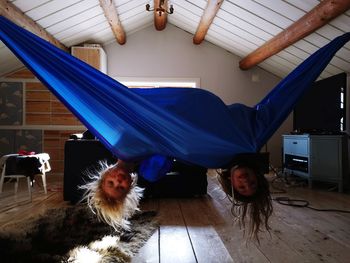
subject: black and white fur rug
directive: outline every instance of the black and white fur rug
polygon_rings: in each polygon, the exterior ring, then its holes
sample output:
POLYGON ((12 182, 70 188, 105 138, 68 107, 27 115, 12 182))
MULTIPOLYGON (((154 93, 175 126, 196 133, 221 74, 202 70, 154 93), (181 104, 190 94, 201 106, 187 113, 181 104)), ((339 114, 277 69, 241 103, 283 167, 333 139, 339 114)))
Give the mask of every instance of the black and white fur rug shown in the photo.
POLYGON ((152 211, 141 212, 135 215, 131 220, 131 232, 123 231, 119 233, 115 232, 114 229, 103 223, 98 221, 95 215, 84 205, 78 206, 53 209, 48 210, 45 214, 27 221, 23 223, 10 225, 0 230, 0 262, 4 263, 11 262, 34 262, 38 263, 45 262, 87 262, 91 263, 98 262, 130 262, 133 257, 158 227, 158 223, 156 219, 156 213, 152 211))

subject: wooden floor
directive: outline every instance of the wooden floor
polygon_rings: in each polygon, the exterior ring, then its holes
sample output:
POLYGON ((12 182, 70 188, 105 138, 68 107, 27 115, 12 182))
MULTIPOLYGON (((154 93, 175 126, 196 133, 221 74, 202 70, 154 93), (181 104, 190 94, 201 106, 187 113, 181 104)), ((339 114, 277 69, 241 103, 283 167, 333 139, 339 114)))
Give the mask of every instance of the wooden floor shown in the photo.
MULTIPOLYGON (((255 262, 259 263, 270 262, 282 263, 309 262, 350 262, 350 214, 342 213, 319 212, 306 208, 300 208, 281 205, 274 201, 274 214, 271 220, 272 232, 260 234, 260 244, 254 241, 246 242, 243 236, 243 231, 234 221, 230 211, 232 205, 219 186, 213 171, 208 176, 208 196, 186 199, 150 199, 141 204, 143 210, 158 210, 160 226, 157 231, 134 258, 132 262, 172 262, 176 263, 189 262, 202 262, 206 263, 217 262, 223 263, 230 262, 255 262)), ((57 207, 69 205, 62 199, 62 180, 48 176, 48 192, 46 196, 40 186, 35 186, 32 203, 27 201, 27 194, 25 186, 15 200, 13 193, 12 185, 5 185, 5 191, 0 196, 0 227, 2 228, 15 221, 22 221, 51 207, 57 207)), ((309 189, 305 187, 289 187, 286 193, 272 195, 275 196, 287 196, 292 198, 305 199, 314 207, 350 210, 350 195, 327 191, 323 189, 309 189)))

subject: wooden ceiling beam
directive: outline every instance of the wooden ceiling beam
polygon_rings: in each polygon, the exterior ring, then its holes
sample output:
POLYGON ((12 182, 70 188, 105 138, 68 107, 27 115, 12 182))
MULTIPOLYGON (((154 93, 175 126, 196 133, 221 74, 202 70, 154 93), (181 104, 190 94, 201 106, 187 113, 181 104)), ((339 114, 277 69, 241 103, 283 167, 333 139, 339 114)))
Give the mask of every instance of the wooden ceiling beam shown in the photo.
POLYGON ((350 0, 323 0, 322 2, 301 18, 286 29, 271 39, 248 55, 239 62, 239 67, 243 70, 249 69, 275 54, 279 52, 312 33, 338 16, 350 9, 350 0))
POLYGON ((0 0, 0 15, 2 15, 13 22, 29 31, 42 38, 46 40, 57 47, 63 50, 68 52, 69 50, 65 45, 55 38, 42 27, 30 18, 23 13, 23 12, 10 2, 5 0, 0 0))
POLYGON ((198 45, 199 44, 204 40, 209 28, 213 21, 223 1, 224 0, 208 0, 206 8, 201 18, 200 22, 198 26, 195 34, 193 38, 193 43, 198 45))
POLYGON ((119 17, 115 6, 113 2, 113 0, 99 0, 101 6, 104 12, 104 14, 108 22, 117 41, 120 45, 122 45, 126 43, 126 35, 124 30, 119 19, 119 17))

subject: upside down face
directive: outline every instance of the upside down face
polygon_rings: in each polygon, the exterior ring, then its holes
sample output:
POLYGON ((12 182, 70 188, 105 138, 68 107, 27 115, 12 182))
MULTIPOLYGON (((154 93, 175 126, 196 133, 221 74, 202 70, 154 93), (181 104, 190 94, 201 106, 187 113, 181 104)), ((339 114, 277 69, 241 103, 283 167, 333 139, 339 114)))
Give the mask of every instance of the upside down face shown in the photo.
POLYGON ((235 169, 232 169, 231 174, 231 181, 233 185, 233 188, 240 194, 248 197, 254 195, 256 192, 258 184, 257 177, 254 171, 251 169, 247 167, 239 167, 235 169))
POLYGON ((119 167, 115 167, 105 173, 102 184, 102 188, 105 193, 109 198, 117 201, 118 200, 123 200, 129 192, 129 191, 131 187, 132 179, 129 170, 119 167))

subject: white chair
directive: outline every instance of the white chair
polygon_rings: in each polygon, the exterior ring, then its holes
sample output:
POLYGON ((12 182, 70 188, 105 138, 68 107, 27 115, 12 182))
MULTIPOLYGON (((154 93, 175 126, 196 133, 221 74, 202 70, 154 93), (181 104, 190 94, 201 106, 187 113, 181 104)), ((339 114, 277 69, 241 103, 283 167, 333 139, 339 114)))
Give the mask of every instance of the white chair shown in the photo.
MULTIPOLYGON (((10 175, 6 174, 6 161, 8 157, 13 156, 19 155, 17 154, 9 154, 11 155, 6 155, 1 157, 0 162, 0 169, 2 166, 2 169, 0 181, 0 192, 1 194, 3 190, 3 186, 5 178, 15 179, 15 194, 17 194, 18 188, 18 183, 20 178, 26 178, 27 180, 28 192, 31 200, 32 196, 32 192, 31 189, 32 183, 29 176, 24 175, 22 174, 18 174, 10 175)), ((34 177, 38 175, 42 176, 42 181, 45 194, 47 194, 46 177, 46 173, 50 171, 51 167, 49 162, 50 156, 46 153, 43 153, 39 154, 29 156, 31 157, 37 157, 41 165, 39 168, 40 173, 34 175, 34 177)))
POLYGON ((42 172, 40 174, 36 174, 36 175, 40 175, 42 178, 43 186, 45 194, 47 194, 46 177, 46 172, 47 172, 51 171, 51 167, 49 161, 50 158, 48 154, 46 153, 41 153, 35 155, 39 160, 41 164, 41 167, 38 169, 42 172))

